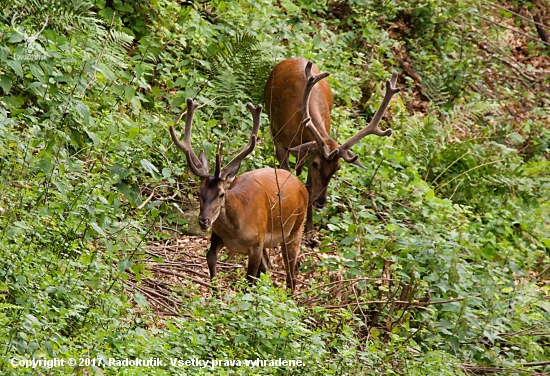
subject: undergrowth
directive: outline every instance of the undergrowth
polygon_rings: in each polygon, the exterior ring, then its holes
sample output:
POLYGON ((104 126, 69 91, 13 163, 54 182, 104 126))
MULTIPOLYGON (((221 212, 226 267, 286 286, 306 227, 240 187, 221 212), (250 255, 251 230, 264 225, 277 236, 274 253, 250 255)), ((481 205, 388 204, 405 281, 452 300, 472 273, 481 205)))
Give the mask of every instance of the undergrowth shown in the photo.
MULTIPOLYGON (((363 374, 452 375, 489 368, 501 372, 548 371, 550 319, 550 232, 549 91, 540 90, 543 80, 528 86, 502 81, 494 96, 487 96, 486 64, 497 64, 475 42, 477 36, 496 41, 499 28, 477 16, 489 11, 468 0, 461 0, 446 8, 433 0, 395 2, 286 1, 134 2, 18 0, 2 7, 0 14, 0 365, 1 374, 151 374, 151 369, 104 365, 111 358, 160 358, 165 363, 154 369, 154 374, 253 374, 354 375, 363 374), (244 103, 260 103, 266 76, 278 60, 301 55, 332 74, 328 80, 334 92, 333 133, 341 142, 367 123, 381 101, 384 81, 399 70, 401 94, 391 105, 386 120, 395 132, 391 139, 367 138, 354 147, 367 171, 346 164, 331 184, 328 207, 314 215, 321 236, 322 262, 307 256, 300 269, 309 284, 294 298, 262 279, 256 287, 213 298, 181 294, 186 306, 179 317, 160 318, 142 295, 125 288, 128 270, 139 279, 147 274, 142 260, 146 243, 169 237, 162 230, 183 223, 173 199, 144 201, 152 188, 162 196, 192 201, 195 186, 180 154, 173 148, 167 130, 183 112, 187 96, 206 106, 197 113, 194 140, 212 160, 217 142, 225 142, 224 150, 238 150, 248 137, 252 124, 244 103), (301 360, 298 367, 227 365, 211 368, 171 364, 175 360, 277 360, 301 360), (52 359, 100 359, 102 363, 33 369, 13 366, 17 360, 52 359), (422 81, 405 72, 396 55, 404 56, 422 81), (510 108, 530 108, 526 116, 513 118, 510 108)), ((242 172, 276 163, 265 114, 258 147, 243 164, 242 172)), ((535 43, 530 48, 532 56, 547 56, 547 50, 535 43)))

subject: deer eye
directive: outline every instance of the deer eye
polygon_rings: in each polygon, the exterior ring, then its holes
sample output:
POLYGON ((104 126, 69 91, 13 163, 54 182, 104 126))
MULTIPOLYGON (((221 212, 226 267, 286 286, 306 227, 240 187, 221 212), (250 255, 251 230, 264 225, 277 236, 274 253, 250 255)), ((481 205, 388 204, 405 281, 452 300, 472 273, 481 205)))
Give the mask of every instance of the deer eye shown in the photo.
POLYGON ((317 163, 319 162, 313 161, 312 163, 312 167, 316 169, 318 169, 319 164, 317 163))
POLYGON ((225 195, 225 193, 221 193, 219 196, 219 198, 223 198, 225 195))

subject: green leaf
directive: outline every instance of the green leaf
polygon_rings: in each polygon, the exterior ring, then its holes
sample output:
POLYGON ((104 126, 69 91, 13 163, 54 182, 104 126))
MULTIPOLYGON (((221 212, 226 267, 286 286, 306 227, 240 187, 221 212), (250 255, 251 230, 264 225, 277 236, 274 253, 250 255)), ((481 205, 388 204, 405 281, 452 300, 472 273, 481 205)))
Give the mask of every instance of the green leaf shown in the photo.
POLYGON ((140 191, 138 186, 134 184, 130 185, 126 183, 122 182, 117 183, 115 186, 124 196, 130 203, 133 206, 137 206, 141 204, 141 200, 140 191))
POLYGON ((117 265, 117 269, 121 272, 123 272, 128 269, 131 265, 132 263, 131 261, 127 259, 122 259, 124 260, 120 260, 117 265))
POLYGON ((14 108, 21 108, 21 106, 25 103, 23 99, 21 97, 17 96, 8 96, 10 97, 5 97, 3 98, 4 102, 5 102, 14 108))
POLYGON ((327 224, 328 229, 332 231, 339 231, 340 229, 339 227, 329 223, 330 224, 327 224))
POLYGON ((174 97, 174 98, 171 102, 171 106, 174 107, 178 107, 186 101, 186 99, 185 95, 178 95, 174 97))
POLYGON ((23 76, 23 72, 22 67, 20 62, 16 60, 7 60, 6 63, 9 67, 10 66, 17 75, 22 78, 23 76))
POLYGON ((242 300, 247 301, 253 301, 254 299, 254 297, 250 294, 248 293, 243 295, 242 300))
POLYGON ((50 357, 52 357, 52 358, 56 356, 56 354, 52 345, 50 341, 45 341, 43 344, 43 345, 47 352, 50 357))
POLYGON ((177 77, 179 78, 175 81, 174 86, 181 87, 185 86, 187 84, 188 80, 182 77, 177 77))
POLYGON ((507 11, 501 8, 498 9, 500 10, 498 10, 501 16, 505 17, 506 18, 511 18, 513 17, 513 13, 507 11))
POLYGON ((12 32, 10 36, 7 40, 8 43, 18 43, 23 41, 24 40, 22 35, 18 32, 12 32))
POLYGON ((25 314, 25 317, 32 323, 39 327, 41 327, 41 323, 40 322, 36 317, 31 314, 25 314))
POLYGON ((117 178, 116 182, 118 182, 128 177, 129 173, 128 169, 121 165, 117 163, 116 163, 109 167, 110 174, 110 178, 117 178))
POLYGON ((114 1, 114 8, 119 11, 125 13, 133 13, 134 11, 133 7, 128 4, 124 3, 124 4, 120 1, 114 1))
POLYGON ((440 309, 440 311, 445 312, 459 312, 461 308, 461 304, 457 302, 453 302, 444 304, 443 305, 440 309))
POLYGON ((244 310, 248 310, 252 305, 251 303, 247 301, 244 301, 240 303, 239 308, 239 309, 244 310))
POLYGON ((42 69, 39 65, 35 63, 30 63, 29 66, 30 71, 33 76, 34 77, 41 82, 45 82, 45 77, 44 73, 42 69))
POLYGON ((86 133, 88 136, 92 141, 94 145, 94 146, 98 146, 100 144, 100 140, 98 136, 93 132, 86 130, 86 133))
POLYGON ((143 307, 149 307, 149 304, 146 298, 139 292, 135 292, 133 298, 137 305, 143 307))
POLYGON ((507 136, 513 143, 517 144, 521 144, 525 141, 524 137, 519 134, 518 132, 512 132, 507 135, 507 136))
POLYGON ((9 47, 5 46, 0 46, 0 62, 4 62, 6 60, 9 55, 11 51, 10 51, 9 47))
MULTIPOLYGON (((106 7, 98 12, 104 19, 105 20, 109 23, 113 20, 113 16, 115 15, 115 11, 111 8, 110 7, 106 7)), ((113 22, 117 22, 117 18, 119 17, 115 17, 113 22)))
POLYGON ((346 245, 348 245, 354 242, 356 238, 355 236, 346 236, 341 242, 341 244, 346 245))
POLYGON ((6 75, 2 75, 0 78, 0 86, 2 89, 4 93, 4 95, 8 95, 11 89, 12 85, 12 79, 10 76, 6 75))
POLYGON ((426 193, 425 198, 427 201, 431 201, 434 198, 435 194, 434 189, 431 189, 426 193))
POLYGON ((105 232, 104 231, 97 223, 93 222, 89 224, 98 234, 102 236, 106 236, 105 232))
POLYGON ((140 164, 141 162, 142 167, 148 172, 155 178, 160 178, 160 173, 156 167, 149 161, 145 159, 141 159, 140 164))
POLYGON ((135 94, 135 89, 133 86, 127 85, 124 90, 124 93, 126 101, 129 102, 132 100, 135 94))
POLYGON ((301 12, 301 8, 293 3, 291 0, 281 0, 280 2, 281 6, 287 10, 289 14, 296 14, 301 12))
POLYGON ((82 120, 85 125, 89 125, 90 123, 90 114, 88 106, 81 102, 76 102, 74 107, 76 111, 80 116, 82 120))

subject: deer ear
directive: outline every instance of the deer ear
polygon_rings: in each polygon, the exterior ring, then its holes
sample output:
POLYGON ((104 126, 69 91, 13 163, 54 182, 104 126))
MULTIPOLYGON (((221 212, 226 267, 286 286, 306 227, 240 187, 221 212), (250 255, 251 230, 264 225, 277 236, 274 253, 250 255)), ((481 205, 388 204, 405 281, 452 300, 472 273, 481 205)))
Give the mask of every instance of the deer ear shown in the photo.
POLYGON ((203 166, 209 166, 209 163, 205 153, 204 150, 201 149, 199 155, 199 159, 203 166))
POLYGON ((241 163, 239 163, 229 171, 224 180, 224 184, 226 187, 228 186, 232 183, 240 168, 241 163))
POLYGON ((301 153, 307 153, 312 152, 318 150, 318 145, 316 141, 312 141, 305 143, 292 148, 287 149, 292 155, 297 156, 301 153))

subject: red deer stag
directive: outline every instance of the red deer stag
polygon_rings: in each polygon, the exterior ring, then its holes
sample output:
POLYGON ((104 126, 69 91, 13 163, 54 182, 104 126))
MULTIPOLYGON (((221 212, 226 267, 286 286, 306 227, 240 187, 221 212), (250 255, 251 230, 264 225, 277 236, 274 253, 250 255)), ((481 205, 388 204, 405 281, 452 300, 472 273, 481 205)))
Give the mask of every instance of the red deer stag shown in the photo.
POLYGON ((232 161, 222 168, 220 151, 216 156, 215 174, 210 174, 209 163, 203 150, 197 156, 191 146, 191 135, 193 114, 198 105, 192 99, 188 99, 184 139, 182 143, 177 137, 174 128, 170 126, 170 132, 173 142, 185 155, 189 167, 194 174, 200 177, 201 183, 198 192, 200 202, 199 225, 203 231, 212 231, 210 248, 206 256, 211 278, 215 278, 218 253, 225 246, 230 252, 248 255, 247 280, 252 282, 269 268, 270 264, 266 249, 281 245, 287 278, 287 285, 293 292, 296 284, 295 275, 297 255, 299 251, 308 202, 308 192, 299 179, 286 170, 266 168, 251 171, 236 177, 242 161, 254 149, 260 124, 262 105, 255 107, 250 103, 246 104, 253 117, 253 131, 247 145, 232 161))
POLYGON ((298 176, 307 157, 309 162, 306 186, 309 194, 309 200, 306 224, 306 235, 310 244, 316 244, 312 215, 312 207, 324 208, 327 198, 327 187, 331 179, 340 166, 340 159, 364 168, 356 156, 349 149, 367 135, 388 136, 393 132, 390 128, 384 131, 377 128, 393 95, 401 91, 396 87, 397 73, 393 73, 391 79, 387 81, 385 95, 379 108, 370 123, 341 145, 330 137, 330 115, 333 103, 333 96, 328 83, 324 79, 330 73, 320 71, 313 63, 302 58, 292 58, 283 61, 276 66, 269 75, 264 91, 264 97, 270 121, 271 132, 276 146, 276 154, 282 169, 289 170, 288 153, 296 155, 296 169, 298 176))

